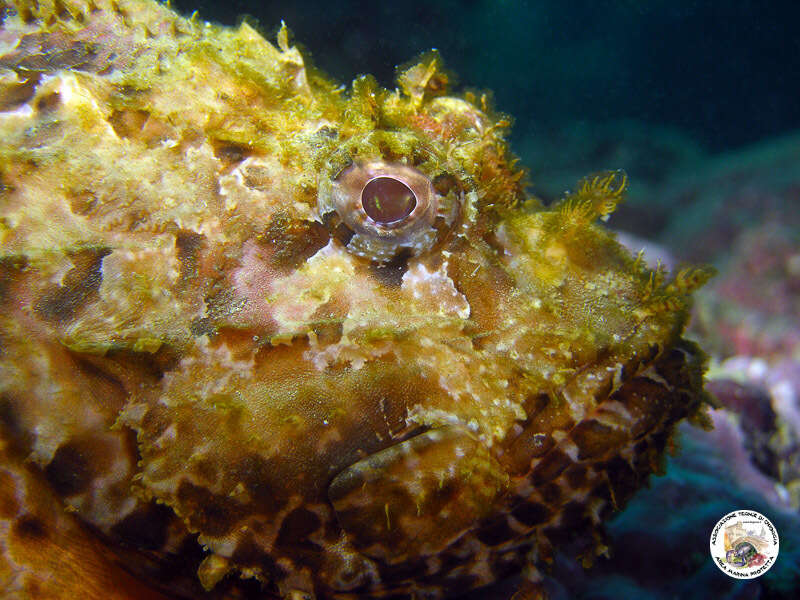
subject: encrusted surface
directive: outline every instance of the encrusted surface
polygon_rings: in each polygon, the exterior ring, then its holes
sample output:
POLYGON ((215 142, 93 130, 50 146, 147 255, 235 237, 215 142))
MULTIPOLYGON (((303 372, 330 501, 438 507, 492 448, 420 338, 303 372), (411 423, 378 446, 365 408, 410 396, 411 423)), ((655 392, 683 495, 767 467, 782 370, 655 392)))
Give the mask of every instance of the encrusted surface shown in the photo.
MULTIPOLYGON (((524 176, 503 142, 505 123, 475 95, 452 97, 435 53, 398 75, 399 90, 382 90, 367 76, 345 91, 310 70, 282 29, 273 45, 246 24, 231 30, 179 18, 162 5, 142 0, 6 2, 0 42, 0 406, 3 438, 32 465, 8 476, 48 487, 88 529, 124 552, 119 559, 150 584, 193 597, 192 581, 167 581, 162 571, 137 567, 137 557, 189 564, 210 596, 243 594, 253 587, 287 598, 441 597, 489 583, 530 561, 547 562, 551 547, 575 536, 586 540, 586 558, 603 550, 599 526, 658 466, 675 422, 689 415, 702 420, 702 359, 698 350, 680 339, 690 293, 708 277, 704 270, 683 270, 670 282, 627 253, 596 221, 612 211, 624 192, 625 174, 610 171, 585 179, 560 204, 546 209, 524 193, 524 176), (373 222, 345 178, 355 167, 393 177, 414 194, 412 212, 396 223, 373 222), (236 590, 239 576, 257 580, 236 590)), ((35 597, 35 579, 49 575, 16 547, 5 545, 0 581, 28 582, 19 594, 35 597)))

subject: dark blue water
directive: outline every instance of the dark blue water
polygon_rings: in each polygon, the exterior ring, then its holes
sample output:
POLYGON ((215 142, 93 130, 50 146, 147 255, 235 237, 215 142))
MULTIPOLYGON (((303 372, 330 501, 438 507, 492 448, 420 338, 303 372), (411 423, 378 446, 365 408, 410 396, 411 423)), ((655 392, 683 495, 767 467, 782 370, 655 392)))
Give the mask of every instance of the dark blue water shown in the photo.
POLYGON ((358 73, 373 73, 383 85, 392 86, 395 66, 435 46, 465 85, 493 90, 498 108, 516 117, 515 140, 580 120, 599 122, 628 119, 681 129, 712 151, 738 147, 800 126, 800 2, 716 2, 607 0, 467 1, 442 0, 427 2, 319 1, 290 2, 246 0, 176 0, 173 4, 186 13, 197 9, 203 18, 231 24, 246 14, 255 17, 267 32, 276 29, 282 18, 310 53, 316 65, 346 84, 358 73))

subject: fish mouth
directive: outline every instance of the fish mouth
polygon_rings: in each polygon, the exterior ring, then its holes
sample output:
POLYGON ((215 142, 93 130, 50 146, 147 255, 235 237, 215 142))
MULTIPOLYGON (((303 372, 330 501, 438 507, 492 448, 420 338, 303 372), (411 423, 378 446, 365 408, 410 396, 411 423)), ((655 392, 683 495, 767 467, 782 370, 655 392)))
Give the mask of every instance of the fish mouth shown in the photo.
POLYGON ((388 564, 397 564, 439 553, 496 509, 495 503, 508 489, 509 479, 502 467, 486 448, 463 428, 447 425, 419 433, 350 465, 335 477, 328 488, 328 495, 339 523, 357 549, 365 555, 388 564))

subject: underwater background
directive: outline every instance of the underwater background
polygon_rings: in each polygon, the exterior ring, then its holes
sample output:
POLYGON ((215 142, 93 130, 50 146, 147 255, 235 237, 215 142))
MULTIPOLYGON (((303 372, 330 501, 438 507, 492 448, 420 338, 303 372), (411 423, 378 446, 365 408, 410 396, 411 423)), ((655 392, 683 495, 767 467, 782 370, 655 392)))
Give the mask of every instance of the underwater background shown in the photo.
MULTIPOLYGON (((396 67, 435 47, 463 89, 492 90, 496 110, 514 117, 511 146, 530 170, 531 192, 547 201, 558 198, 587 172, 622 168, 631 176, 630 197, 609 222, 623 243, 670 268, 684 261, 712 263, 720 273, 698 296, 690 334, 710 353, 709 387, 719 400, 711 434, 684 426, 676 455, 667 462, 665 476, 654 479, 609 526, 611 554, 586 570, 564 552, 555 559, 548 586, 554 599, 669 598, 799 598, 800 594, 800 35, 800 2, 555 1, 305 2, 181 0, 172 3, 180 12, 231 25, 249 18, 270 38, 284 19, 313 65, 347 85, 358 74, 371 73, 386 87, 392 87, 396 67), (755 509, 770 518, 780 534, 780 554, 771 571, 755 580, 736 581, 719 571, 709 556, 709 536, 716 520, 735 509, 755 509)), ((513 581, 490 592, 478 591, 469 598, 508 598, 513 581)))

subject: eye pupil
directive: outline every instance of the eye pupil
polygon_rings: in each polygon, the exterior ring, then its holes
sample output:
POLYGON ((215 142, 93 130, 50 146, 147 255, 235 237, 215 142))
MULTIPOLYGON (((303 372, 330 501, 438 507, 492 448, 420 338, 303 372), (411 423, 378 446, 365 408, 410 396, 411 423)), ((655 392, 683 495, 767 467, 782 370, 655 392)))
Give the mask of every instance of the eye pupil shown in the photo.
POLYGON ((361 195, 362 205, 365 212, 372 220, 381 225, 386 225, 405 219, 413 211, 417 204, 415 195, 409 186, 396 178, 383 176, 374 178, 367 182, 362 191, 361 195))

